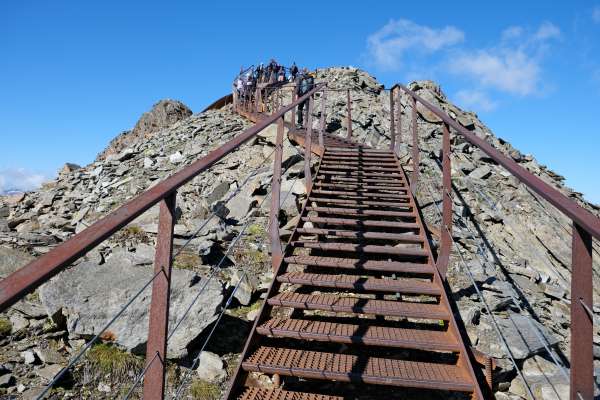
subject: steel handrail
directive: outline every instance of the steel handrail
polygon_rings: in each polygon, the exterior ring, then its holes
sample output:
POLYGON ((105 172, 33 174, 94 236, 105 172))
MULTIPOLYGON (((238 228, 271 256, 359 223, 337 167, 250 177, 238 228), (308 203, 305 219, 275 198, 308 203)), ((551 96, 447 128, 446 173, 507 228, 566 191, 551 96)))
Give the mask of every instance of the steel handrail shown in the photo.
POLYGON ((514 175, 523 183, 528 186, 596 238, 600 240, 600 219, 585 209, 553 187, 521 166, 516 162, 503 154, 489 143, 473 134, 453 119, 445 112, 436 107, 402 84, 396 84, 392 88, 396 87, 400 88, 427 108, 444 122, 453 128, 465 138, 469 142, 484 151, 487 155, 514 175))
POLYGON ((227 155, 254 137, 264 129, 302 102, 306 100, 322 87, 318 84, 311 91, 252 126, 228 142, 143 193, 52 250, 11 274, 0 281, 0 312, 4 310, 55 275, 116 232, 162 200, 167 198, 183 185, 222 159, 227 155))

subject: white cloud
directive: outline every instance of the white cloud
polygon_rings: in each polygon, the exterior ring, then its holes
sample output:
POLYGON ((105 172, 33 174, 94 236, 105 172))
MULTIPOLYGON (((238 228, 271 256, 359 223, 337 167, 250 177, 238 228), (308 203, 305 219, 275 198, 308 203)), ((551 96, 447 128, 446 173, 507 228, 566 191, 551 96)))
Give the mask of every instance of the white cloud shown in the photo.
POLYGON ((513 49, 506 49, 501 51, 487 50, 480 50, 475 53, 464 53, 455 58, 452 62, 451 69, 455 73, 469 76, 476 79, 482 86, 491 87, 513 94, 526 95, 533 93, 536 89, 538 83, 540 70, 538 63, 522 51, 513 49))
POLYGON ((600 23, 600 5, 596 6, 595 6, 592 12, 592 18, 595 23, 600 23))
POLYGON ((456 93, 456 99, 459 105, 466 108, 472 108, 477 110, 488 111, 492 111, 497 107, 497 103, 491 100, 485 92, 478 90, 461 90, 456 93))
POLYGON ((542 23, 538 29, 532 37, 536 40, 542 41, 550 39, 557 39, 561 37, 561 32, 559 28, 555 25, 547 21, 542 23))
POLYGON ((543 22, 536 31, 527 33, 524 28, 516 26, 507 28, 502 34, 501 41, 497 46, 469 51, 465 50, 457 52, 450 60, 450 71, 458 75, 463 75, 471 79, 475 79, 477 84, 482 87, 491 88, 512 94, 524 96, 540 92, 540 85, 542 70, 541 63, 551 40, 555 40, 561 37, 560 29, 549 22, 543 22))
POLYGON ((48 179, 42 174, 37 173, 21 168, 7 168, 5 169, 0 169, 0 195, 12 191, 30 191, 39 188, 43 182, 48 179))
POLYGON ((370 60, 373 64, 382 69, 393 70, 400 68, 404 52, 410 49, 423 53, 431 53, 464 41, 464 33, 455 27, 451 26, 447 26, 441 29, 437 29, 417 24, 409 20, 403 19, 398 20, 392 20, 376 32, 371 35, 367 38, 367 49, 370 60))

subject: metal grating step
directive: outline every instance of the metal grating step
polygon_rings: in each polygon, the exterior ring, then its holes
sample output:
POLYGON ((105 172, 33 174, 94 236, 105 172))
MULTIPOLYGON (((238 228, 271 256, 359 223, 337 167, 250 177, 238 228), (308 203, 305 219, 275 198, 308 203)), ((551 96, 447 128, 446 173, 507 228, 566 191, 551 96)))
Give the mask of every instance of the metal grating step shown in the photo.
POLYGON ((440 288, 431 282, 421 281, 413 279, 407 280, 385 279, 370 277, 365 278, 360 276, 336 274, 336 275, 310 273, 302 272, 288 272, 277 277, 278 281, 283 283, 298 284, 306 286, 322 287, 344 289, 352 289, 356 291, 373 291, 393 293, 419 294, 436 296, 440 295, 440 288))
POLYGON ((279 389, 248 388, 244 392, 237 400, 343 400, 343 398, 338 396, 319 395, 319 394, 296 392, 286 391, 279 389))
POLYGON ((365 356, 358 356, 281 348, 263 347, 259 347, 242 365, 245 370, 311 379, 320 379, 362 383, 420 388, 427 388, 471 392, 474 388, 463 370, 455 365, 388 359, 365 356))
POLYGON ((396 211, 376 210, 352 208, 331 207, 307 206, 307 211, 314 211, 320 213, 332 214, 339 215, 345 215, 361 217, 374 216, 396 218, 416 218, 416 216, 413 212, 403 211, 396 211))
POLYGON ((284 259, 288 264, 292 264, 321 267, 330 268, 339 268, 343 269, 376 271, 398 273, 423 274, 435 274, 434 266, 426 263, 386 261, 381 261, 365 259, 315 256, 291 256, 284 259))
POLYGON ((287 292, 282 292, 273 297, 268 299, 268 303, 273 306, 291 307, 296 309, 329 311, 339 313, 369 314, 376 315, 400 317, 433 320, 447 320, 450 316, 448 311, 441 304, 421 303, 367 299, 352 297, 343 297, 332 294, 306 294, 287 292))
POLYGON ((386 327, 371 325, 346 324, 329 322, 294 319, 284 319, 273 318, 256 328, 261 335, 284 338, 288 338, 350 344, 359 344, 373 346, 406 348, 430 351, 458 352, 460 348, 459 344, 453 336, 447 331, 439 331, 386 327))
POLYGON ((332 236, 340 238, 344 238, 362 240, 366 239, 369 240, 385 240, 403 243, 423 243, 423 238, 418 235, 403 233, 371 232, 363 230, 343 230, 335 229, 313 228, 297 228, 298 233, 306 235, 319 235, 332 236))
POLYGON ((312 241, 294 241, 289 244, 294 247, 300 247, 328 251, 336 251, 351 252, 359 254, 364 253, 385 254, 390 255, 412 257, 428 257, 428 252, 424 249, 408 247, 400 247, 386 246, 370 245, 347 243, 324 243, 312 241))
POLYGON ((365 227, 379 227, 384 228, 407 229, 419 229, 420 227, 418 223, 388 221, 370 220, 362 220, 346 218, 330 218, 307 216, 300 219, 305 222, 309 222, 322 224, 342 226, 365 227))
POLYGON ((388 193, 380 192, 382 193, 363 192, 351 191, 329 190, 315 189, 311 192, 314 194, 328 195, 339 196, 343 196, 347 198, 358 199, 377 198, 400 199, 405 200, 409 200, 410 196, 406 194, 388 193))

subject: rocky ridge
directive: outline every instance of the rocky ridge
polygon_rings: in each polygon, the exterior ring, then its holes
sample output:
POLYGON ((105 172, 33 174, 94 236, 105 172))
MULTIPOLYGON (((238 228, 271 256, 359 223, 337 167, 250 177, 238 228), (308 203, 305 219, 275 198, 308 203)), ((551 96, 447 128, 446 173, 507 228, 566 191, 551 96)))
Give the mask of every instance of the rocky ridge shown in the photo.
MULTIPOLYGON (((568 384, 544 347, 552 347, 555 358, 564 363, 569 357, 569 320, 570 230, 569 221, 482 153, 454 134, 453 139, 454 231, 455 246, 448 280, 472 346, 498 358, 496 399, 527 399, 527 393, 494 329, 497 323, 536 398, 563 398, 568 384), (468 271, 480 288, 485 304, 475 291, 468 271)), ((240 265, 252 265, 252 275, 245 281, 223 329, 235 335, 209 348, 197 376, 221 386, 235 362, 261 294, 269 284, 268 251, 264 233, 266 206, 260 204, 269 191, 271 165, 260 163, 272 153, 275 131, 271 128, 178 191, 178 220, 175 229, 177 247, 191 239, 190 245, 175 262, 177 290, 184 305, 219 259, 249 214, 255 219, 242 249, 229 257, 206 299, 209 313, 195 312, 195 327, 183 325, 185 338, 169 349, 169 356, 177 360, 178 369, 189 367, 189 359, 198 353, 197 342, 241 275, 240 265), (215 209, 218 215, 197 238, 193 234, 215 209), (238 187, 257 166, 257 174, 237 193, 238 187)), ((40 191, 0 199, 0 273, 1 277, 81 230, 126 201, 226 141, 250 124, 226 108, 177 118, 177 122, 139 122, 139 134, 117 138, 95 162, 83 168, 70 166, 40 191), (161 126, 149 134, 146 127, 161 126)), ((11 394, 26 393, 42 385, 54 366, 63 365, 68 356, 106 320, 111 306, 122 304, 130 293, 113 277, 116 268, 137 281, 150 276, 158 211, 154 207, 109 241, 88 254, 76 267, 66 271, 6 313, 12 329, 0 341, 3 351, 0 361, 0 390, 11 394), (94 273, 89 283, 79 277, 85 267, 94 273), (40 357, 46 349, 55 350, 61 357, 40 357), (101 299, 97 307, 89 305, 91 299, 101 299), (99 288, 99 281, 110 283, 99 288)), ((389 92, 365 71, 343 67, 317 70, 317 81, 327 81, 332 88, 351 88, 354 138, 378 148, 389 143, 389 92)), ((412 82, 410 88, 457 119, 462 125, 597 215, 599 209, 562 184, 563 178, 494 135, 472 112, 465 112, 449 102, 438 85, 428 81, 412 82)), ((417 194, 435 246, 439 237, 439 217, 436 207, 441 206, 439 151, 441 147, 441 125, 435 116, 419 106, 420 179, 417 194)), ((293 193, 283 201, 282 226, 290 228, 303 197, 302 162, 295 150, 286 141, 284 162, 288 168, 281 189, 293 193)), ((135 352, 143 351, 148 295, 124 319, 138 323, 118 326, 103 340, 135 352)), ((345 135, 346 91, 328 93, 327 131, 345 135)), ((407 96, 402 96, 403 126, 400 156, 407 163, 411 156, 409 117, 411 110, 407 96)), ((66 392, 74 394, 86 387, 97 397, 113 398, 117 388, 98 378, 85 385, 80 382, 66 392)), ((600 348, 595 346, 596 366, 600 370, 600 348)), ((320 106, 317 100, 314 123, 317 129, 320 106)), ((594 280, 597 286, 599 266, 596 256, 594 280)), ((595 323, 595 342, 600 346, 600 333, 595 323)), ((165 115, 160 109, 149 114, 165 115)))

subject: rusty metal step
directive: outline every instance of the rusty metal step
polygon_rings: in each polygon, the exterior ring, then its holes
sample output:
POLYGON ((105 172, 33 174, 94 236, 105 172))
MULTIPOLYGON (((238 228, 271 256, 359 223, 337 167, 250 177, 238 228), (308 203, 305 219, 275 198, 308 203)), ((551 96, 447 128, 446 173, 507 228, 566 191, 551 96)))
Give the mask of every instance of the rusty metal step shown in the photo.
POLYGON ((321 165, 349 166, 352 167, 393 167, 398 169, 397 164, 394 159, 387 159, 366 160, 362 159, 346 160, 323 158, 321 165))
POLYGON ((428 257, 428 252, 425 250, 420 248, 406 247, 382 246, 378 245, 369 245, 349 243, 324 243, 312 241, 294 241, 290 243, 290 246, 298 248, 300 247, 327 251, 335 251, 352 252, 357 254, 368 253, 394 255, 399 256, 422 257, 428 257))
POLYGON ((332 396, 309 393, 285 391, 280 389, 271 389, 257 388, 247 388, 244 392, 237 400, 343 400, 343 397, 336 396, 332 396))
POLYGON ((372 216, 396 218, 416 218, 416 216, 413 212, 405 211, 395 211, 377 210, 353 208, 327 207, 311 206, 307 206, 305 210, 326 214, 342 215, 346 216, 367 217, 372 216))
POLYGON ((406 194, 386 193, 359 192, 359 194, 355 191, 348 191, 313 189, 311 194, 324 195, 343 196, 347 198, 356 199, 380 198, 409 200, 410 196, 406 194))
POLYGON ((396 173, 400 170, 395 166, 390 167, 380 166, 350 166, 344 165, 337 163, 333 163, 321 162, 321 168, 324 169, 346 170, 351 171, 373 171, 384 172, 382 171, 396 172, 396 173))
POLYGON ((333 294, 307 294, 288 292, 282 292, 268 299, 268 303, 272 306, 292 307, 296 309, 329 311, 339 313, 367 314, 384 316, 436 320, 448 320, 450 316, 448 311, 441 304, 421 303, 368 299, 353 297, 343 297, 333 294))
POLYGON ((360 271, 362 270, 397 273, 420 274, 432 275, 435 271, 434 266, 427 263, 387 261, 383 261, 354 258, 326 257, 322 256, 290 256, 285 258, 285 262, 292 264, 321 267, 326 268, 347 269, 360 271))
POLYGON ((323 224, 344 226, 365 227, 380 227, 384 228, 407 229, 419 229, 419 225, 417 223, 371 220, 363 220, 343 218, 334 218, 316 217, 309 216, 300 218, 302 221, 323 224))
POLYGON ((377 173, 373 172, 351 171, 339 171, 331 169, 324 168, 320 168, 318 173, 333 176, 339 176, 362 177, 372 177, 401 179, 403 175, 399 173, 377 173))
POLYGON ((284 319, 274 318, 257 327, 257 331, 262 335, 275 337, 322 341, 327 342, 368 345, 374 346, 408 348, 429 351, 437 351, 456 352, 460 351, 460 345, 448 331, 438 331, 389 327, 369 325, 346 324, 321 321, 316 321, 296 319, 284 319))
POLYGON ((338 149, 334 147, 328 148, 326 152, 327 155, 340 154, 371 154, 382 155, 393 156, 393 154, 390 150, 362 147, 354 149, 350 150, 342 149, 338 149))
POLYGON ((410 202, 397 200, 393 202, 378 201, 370 200, 345 199, 324 197, 312 196, 309 198, 309 202, 342 204, 355 206, 356 205, 361 205, 376 206, 394 208, 401 208, 412 207, 410 202))
POLYGON ((440 295, 440 288, 431 282, 421 281, 414 279, 401 280, 391 279, 384 279, 372 277, 363 277, 352 275, 335 274, 337 275, 308 273, 304 272, 288 272, 277 277, 277 280, 282 283, 299 284, 299 285, 321 287, 345 289, 353 289, 357 291, 371 291, 395 293, 420 294, 434 296, 440 295))
POLYGON ((423 243, 423 238, 418 235, 402 233, 372 232, 360 230, 343 230, 319 228, 297 228, 297 232, 301 234, 314 235, 322 235, 333 236, 341 238, 360 239, 367 239, 372 240, 372 239, 393 241, 405 243, 423 243))
POLYGON ((455 391, 472 392, 474 387, 463 369, 455 365, 411 361, 370 357, 366 355, 360 356, 261 346, 249 357, 241 363, 244 370, 310 379, 328 380, 419 388, 438 389, 455 391))
POLYGON ((330 182, 318 181, 313 184, 317 187, 336 188, 342 188, 348 190, 353 190, 359 192, 376 190, 374 191, 386 191, 403 192, 407 193, 408 189, 408 186, 403 184, 389 185, 373 185, 357 183, 340 183, 330 182))
MULTIPOLYGON (((366 204, 362 202, 357 203, 356 201, 350 200, 351 203, 346 203, 347 200, 339 199, 317 198, 313 199, 309 199, 309 202, 321 203, 321 204, 329 202, 337 208, 360 209, 360 210, 385 211, 391 208, 395 209, 398 212, 412 212, 413 207, 411 203, 391 203, 395 206, 385 206, 384 209, 376 208, 381 206, 376 205, 366 204), (332 201, 326 201, 328 200, 334 200, 332 201)), ((317 205, 318 206, 310 206, 313 207, 321 207, 317 205)), ((365 202, 370 203, 372 202, 365 202)))
POLYGON ((335 182, 344 182, 361 183, 359 184, 366 183, 394 184, 400 183, 404 185, 406 181, 396 178, 392 179, 374 178, 361 178, 353 177, 333 176, 317 175, 317 182, 322 181, 327 179, 331 181, 335 180, 335 182))

